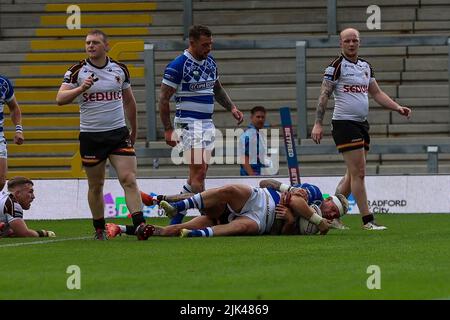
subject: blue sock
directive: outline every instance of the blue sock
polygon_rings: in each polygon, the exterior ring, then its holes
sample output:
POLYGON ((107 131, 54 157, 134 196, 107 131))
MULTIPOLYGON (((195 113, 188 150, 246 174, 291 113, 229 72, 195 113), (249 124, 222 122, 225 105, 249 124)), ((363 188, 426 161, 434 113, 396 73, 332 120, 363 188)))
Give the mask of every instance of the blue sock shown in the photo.
MULTIPOLYGON (((171 218, 170 225, 179 224, 181 224, 185 216, 185 215, 181 213, 177 213, 172 219, 171 218)), ((184 211, 183 213, 185 213, 184 211)))
POLYGON ((188 235, 188 237, 212 237, 213 235, 213 231, 211 227, 206 227, 208 228, 200 229, 196 229, 191 231, 188 235))
POLYGON ((184 200, 173 203, 172 204, 177 210, 178 214, 188 209, 197 209, 199 210, 204 209, 204 205, 203 200, 201 196, 201 194, 194 195, 194 196, 184 200))

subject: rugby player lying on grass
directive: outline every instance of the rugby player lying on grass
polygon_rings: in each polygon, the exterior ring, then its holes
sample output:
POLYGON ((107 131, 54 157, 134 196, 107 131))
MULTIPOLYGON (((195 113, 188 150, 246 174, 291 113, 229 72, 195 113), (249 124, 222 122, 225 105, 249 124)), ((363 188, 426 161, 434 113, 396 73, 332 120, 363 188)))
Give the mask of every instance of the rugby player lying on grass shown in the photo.
POLYGON ((23 210, 28 210, 35 197, 34 194, 33 183, 30 179, 23 177, 14 177, 8 181, 7 185, 8 191, 0 195, 0 237, 55 237, 56 235, 53 231, 41 230, 33 230, 28 228, 23 218, 23 210))
MULTIPOLYGON (((326 234, 331 226, 331 220, 339 217, 346 213, 348 208, 348 203, 344 196, 340 195, 327 198, 319 203, 314 204, 314 200, 321 192, 316 186, 308 185, 317 190, 314 194, 309 189, 291 188, 274 180, 264 180, 259 184, 263 187, 253 187, 241 184, 233 184, 211 189, 182 200, 185 195, 167 197, 159 203, 169 217, 173 218, 177 213, 190 209, 198 209, 203 215, 185 223, 165 227, 151 226, 153 235, 166 236, 182 236, 187 237, 206 236, 258 235, 267 234, 299 234, 302 219, 315 225, 321 234, 326 234)), ((113 224, 107 224, 108 237, 113 237, 126 231, 129 226, 120 226, 113 224)), ((144 204, 149 202, 144 199, 144 204)))

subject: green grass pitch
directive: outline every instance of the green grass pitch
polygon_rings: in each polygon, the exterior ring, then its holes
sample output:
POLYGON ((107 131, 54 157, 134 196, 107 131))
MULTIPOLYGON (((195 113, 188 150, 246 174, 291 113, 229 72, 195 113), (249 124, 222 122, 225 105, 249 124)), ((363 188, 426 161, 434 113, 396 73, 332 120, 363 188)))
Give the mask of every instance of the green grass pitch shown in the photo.
MULTIPOLYGON (((91 220, 41 221, 28 221, 29 227, 36 229, 45 228, 57 232, 56 242, 49 238, 31 239, 0 239, 0 251, 3 275, 0 279, 0 299, 148 299, 152 300, 169 299, 269 299, 446 299, 450 299, 450 215, 441 214, 405 215, 380 215, 377 220, 388 226, 389 230, 378 232, 361 230, 359 216, 347 216, 344 221, 351 230, 333 230, 326 236, 281 236, 190 238, 186 239, 154 237, 146 241, 137 241, 134 237, 124 236, 106 241, 91 241, 92 229, 91 220), (67 268, 71 265, 79 266, 81 273, 81 289, 69 290, 66 285, 68 277, 67 268), (366 271, 370 265, 380 266, 380 289, 368 290, 367 281, 372 274, 366 271), (89 239, 65 240, 78 237, 89 237, 89 239)), ((167 219, 147 219, 153 223, 166 224, 167 219)), ((124 224, 129 220, 114 220, 124 224)))

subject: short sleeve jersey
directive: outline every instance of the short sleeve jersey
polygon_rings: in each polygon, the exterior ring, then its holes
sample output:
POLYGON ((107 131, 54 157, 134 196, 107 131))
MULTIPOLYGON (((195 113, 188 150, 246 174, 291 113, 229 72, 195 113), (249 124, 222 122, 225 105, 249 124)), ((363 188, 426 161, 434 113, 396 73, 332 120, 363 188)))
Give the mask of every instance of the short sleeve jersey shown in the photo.
POLYGON ((195 120, 200 119, 211 119, 214 108, 214 87, 215 83, 218 78, 218 72, 216 63, 213 57, 209 55, 205 60, 199 61, 194 58, 186 49, 183 54, 178 57, 168 64, 164 72, 162 83, 176 89, 175 95, 176 107, 176 117, 191 119, 195 120))
POLYGON ((323 200, 323 196, 321 191, 317 186, 310 184, 306 183, 302 183, 300 184, 296 184, 292 186, 294 187, 304 189, 307 191, 308 195, 308 205, 312 205, 313 204, 320 206, 323 200))
POLYGON ((332 120, 351 120, 361 122, 367 120, 369 106, 368 95, 369 84, 375 80, 373 69, 369 63, 365 60, 358 58, 357 62, 353 62, 341 55, 332 62, 325 70, 324 79, 335 83, 335 88, 333 93, 335 101, 334 110, 332 120))
POLYGON ((4 222, 5 226, 0 233, 0 236, 4 236, 8 234, 10 230, 9 224, 13 221, 19 219, 23 219, 23 209, 20 204, 16 202, 13 195, 8 192, 5 192, 0 194, 0 222, 4 222))
POLYGON ((108 57, 107 63, 101 68, 95 66, 87 59, 83 60, 69 68, 65 74, 63 83, 70 85, 73 88, 80 86, 86 78, 93 76, 95 82, 90 88, 78 97, 78 102, 80 106, 80 132, 102 132, 117 129, 126 126, 122 96, 122 91, 131 86, 129 72, 126 66, 108 57))
POLYGON ((4 137, 4 105, 9 102, 14 98, 14 91, 13 86, 9 79, 1 75, 0 76, 0 137, 4 137))

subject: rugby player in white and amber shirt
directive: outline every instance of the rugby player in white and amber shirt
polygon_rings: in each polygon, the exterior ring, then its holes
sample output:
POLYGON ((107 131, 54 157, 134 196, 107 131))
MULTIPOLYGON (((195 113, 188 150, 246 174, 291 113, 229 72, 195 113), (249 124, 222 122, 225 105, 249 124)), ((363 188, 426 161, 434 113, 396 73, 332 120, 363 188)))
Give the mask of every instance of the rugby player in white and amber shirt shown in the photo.
POLYGON ((28 228, 23 218, 23 211, 29 209, 35 197, 34 195, 33 182, 27 178, 23 177, 14 177, 8 181, 7 188, 7 192, 2 193, 0 196, 0 237, 55 237, 56 235, 53 231, 41 230, 33 230, 28 228))
POLYGON ((341 54, 326 68, 316 111, 315 125, 312 130, 311 137, 318 145, 323 137, 323 120, 329 97, 334 94, 335 103, 332 119, 332 135, 338 150, 343 156, 348 170, 336 188, 336 192, 348 196, 353 193, 363 220, 363 228, 367 230, 383 230, 387 228, 374 222, 374 217, 369 210, 365 185, 365 178, 366 158, 370 143, 369 126, 367 119, 369 106, 368 93, 378 103, 387 109, 395 111, 401 115, 409 118, 411 114, 411 109, 400 105, 387 96, 379 87, 375 78, 373 70, 369 63, 357 56, 360 43, 359 32, 355 29, 349 28, 340 32, 340 40, 341 54))
POLYGON ((68 104, 77 98, 80 108, 80 152, 83 165, 87 174, 89 187, 88 194, 88 200, 93 219, 93 223, 95 231, 95 239, 103 240, 107 239, 105 228, 103 190, 106 162, 108 158, 116 171, 121 185, 124 190, 127 207, 131 213, 138 240, 145 240, 145 220, 143 216, 141 198, 136 181, 137 165, 134 146, 137 134, 136 102, 131 87, 129 71, 125 65, 114 60, 107 56, 108 46, 107 36, 100 30, 91 30, 86 37, 85 47, 88 58, 81 61, 70 67, 64 76, 64 81, 60 88, 56 98, 58 105, 68 104), (125 114, 129 121, 130 129, 126 127, 125 114))

